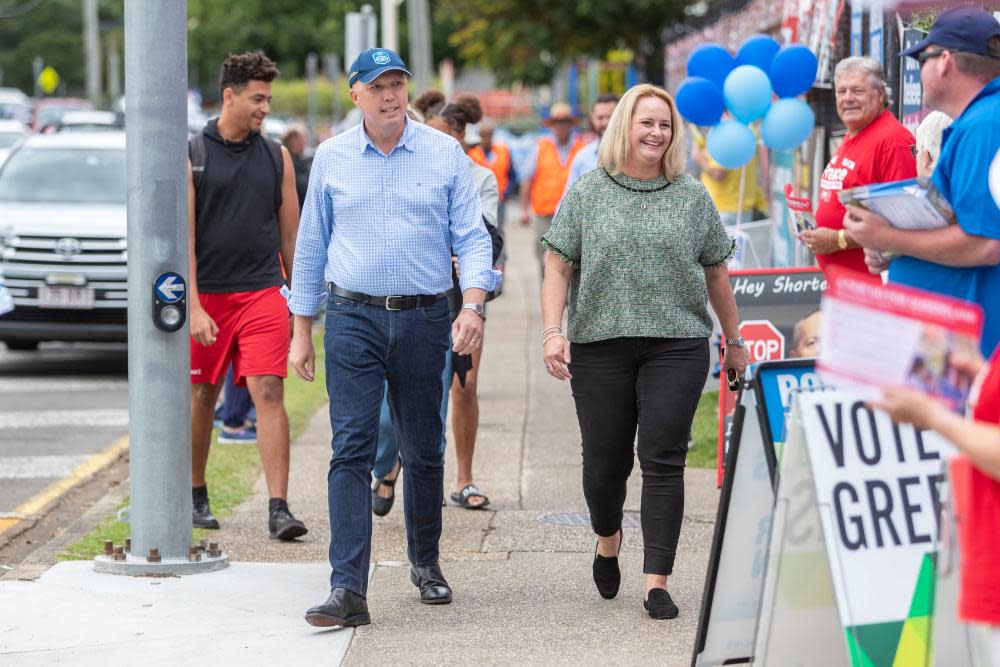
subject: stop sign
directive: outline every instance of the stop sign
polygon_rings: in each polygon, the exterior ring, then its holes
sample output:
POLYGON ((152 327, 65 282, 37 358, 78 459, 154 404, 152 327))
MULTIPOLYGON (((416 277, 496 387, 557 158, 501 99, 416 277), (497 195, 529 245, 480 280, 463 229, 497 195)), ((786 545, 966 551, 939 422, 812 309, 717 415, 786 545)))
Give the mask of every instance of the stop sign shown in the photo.
POLYGON ((740 326, 740 334, 745 340, 745 347, 749 356, 749 362, 753 363, 763 361, 784 359, 785 345, 785 336, 768 320, 753 320, 743 322, 740 326))

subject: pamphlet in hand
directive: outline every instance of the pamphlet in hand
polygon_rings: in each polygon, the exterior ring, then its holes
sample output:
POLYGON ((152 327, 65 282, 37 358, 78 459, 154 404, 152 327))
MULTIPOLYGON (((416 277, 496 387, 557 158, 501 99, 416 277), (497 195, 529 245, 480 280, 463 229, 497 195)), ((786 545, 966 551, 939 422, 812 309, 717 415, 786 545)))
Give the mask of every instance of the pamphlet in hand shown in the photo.
POLYGON ((817 366, 825 382, 841 387, 850 387, 870 398, 878 398, 884 386, 904 386, 919 390, 937 399, 956 412, 963 412, 974 378, 953 363, 959 355, 977 355, 984 313, 979 305, 917 289, 890 284, 882 286, 875 285, 847 270, 832 268, 827 276, 829 287, 822 300, 821 338, 823 346, 817 366))
POLYGON ((869 210, 887 219, 891 226, 902 229, 936 229, 957 222, 954 213, 950 205, 928 178, 923 177, 885 183, 860 186, 844 190, 837 194, 841 204, 858 206, 869 210))
POLYGON ((784 193, 787 205, 793 216, 796 228, 796 236, 801 242, 801 236, 804 231, 816 229, 816 223, 812 211, 812 206, 811 201, 807 198, 796 197, 792 195, 793 188, 790 183, 785 185, 784 189, 784 193))

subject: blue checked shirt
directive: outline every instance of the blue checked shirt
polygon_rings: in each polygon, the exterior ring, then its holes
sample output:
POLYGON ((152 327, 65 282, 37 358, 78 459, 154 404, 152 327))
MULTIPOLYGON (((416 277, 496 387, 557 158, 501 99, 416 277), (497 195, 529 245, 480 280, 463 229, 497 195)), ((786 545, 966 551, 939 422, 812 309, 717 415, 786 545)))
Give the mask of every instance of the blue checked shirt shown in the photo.
POLYGON ((376 296, 434 294, 447 291, 452 285, 451 254, 458 256, 461 289, 478 288, 491 292, 500 284, 500 273, 492 269, 492 242, 482 220, 481 206, 466 156, 456 139, 408 119, 398 145, 387 155, 376 147, 360 124, 321 144, 315 155, 297 237, 289 309, 296 315, 315 316, 326 296, 326 281, 346 289, 376 296))

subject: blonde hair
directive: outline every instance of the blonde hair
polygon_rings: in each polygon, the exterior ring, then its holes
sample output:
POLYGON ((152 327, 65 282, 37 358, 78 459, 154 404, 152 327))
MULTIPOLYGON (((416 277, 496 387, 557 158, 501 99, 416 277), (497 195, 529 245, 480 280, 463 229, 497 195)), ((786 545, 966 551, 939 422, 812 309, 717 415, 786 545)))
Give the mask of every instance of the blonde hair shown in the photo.
POLYGON ((630 138, 631 124, 638 102, 645 97, 656 97, 664 101, 670 108, 672 136, 662 159, 662 172, 669 181, 673 181, 684 171, 685 161, 685 149, 683 124, 673 99, 667 91, 651 84, 639 84, 628 90, 615 108, 599 147, 598 163, 611 175, 622 172, 630 157, 630 138))

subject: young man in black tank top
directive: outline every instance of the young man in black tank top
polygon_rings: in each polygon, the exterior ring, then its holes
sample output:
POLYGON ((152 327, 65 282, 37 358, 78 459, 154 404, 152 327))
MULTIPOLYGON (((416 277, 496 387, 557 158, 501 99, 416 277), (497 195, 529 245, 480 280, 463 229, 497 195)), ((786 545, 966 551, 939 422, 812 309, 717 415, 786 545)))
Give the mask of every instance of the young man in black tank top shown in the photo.
POLYGON ((305 534, 308 530, 288 510, 289 432, 283 389, 290 335, 288 306, 281 292, 285 274, 291 275, 299 212, 294 171, 288 150, 269 145, 260 130, 269 109, 271 82, 279 73, 274 63, 261 53, 230 55, 223 64, 219 85, 223 103, 219 120, 209 121, 201 136, 192 139, 189 178, 190 327, 191 333, 193 524, 198 527, 219 528, 210 510, 205 475, 210 446, 214 408, 228 365, 232 362, 236 384, 246 384, 257 408, 258 443, 270 498, 268 527, 271 538, 290 540, 305 534))

